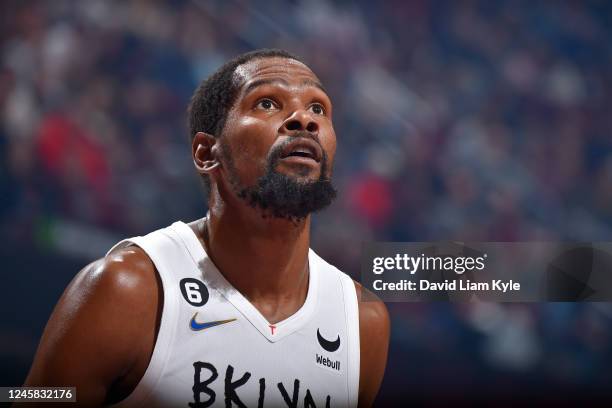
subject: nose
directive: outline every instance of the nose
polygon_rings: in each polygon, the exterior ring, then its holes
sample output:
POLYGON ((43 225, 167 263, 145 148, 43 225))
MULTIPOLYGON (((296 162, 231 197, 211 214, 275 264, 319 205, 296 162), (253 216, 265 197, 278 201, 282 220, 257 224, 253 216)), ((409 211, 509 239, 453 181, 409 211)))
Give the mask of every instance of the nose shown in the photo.
POLYGON ((311 133, 318 133, 319 126, 316 121, 314 121, 311 115, 307 111, 301 110, 297 110, 289 117, 285 121, 282 126, 283 130, 291 132, 300 131, 307 131, 311 133))

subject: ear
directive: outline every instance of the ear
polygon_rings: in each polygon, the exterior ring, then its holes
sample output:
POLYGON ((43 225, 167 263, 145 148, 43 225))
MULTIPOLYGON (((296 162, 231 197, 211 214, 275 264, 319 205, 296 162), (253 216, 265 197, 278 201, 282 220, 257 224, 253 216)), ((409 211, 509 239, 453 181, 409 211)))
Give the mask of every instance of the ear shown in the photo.
POLYGON ((217 141, 214 136, 203 132, 197 132, 193 139, 192 146, 192 152, 193 162, 199 174, 211 174, 220 164, 218 157, 218 147, 216 143, 217 141))

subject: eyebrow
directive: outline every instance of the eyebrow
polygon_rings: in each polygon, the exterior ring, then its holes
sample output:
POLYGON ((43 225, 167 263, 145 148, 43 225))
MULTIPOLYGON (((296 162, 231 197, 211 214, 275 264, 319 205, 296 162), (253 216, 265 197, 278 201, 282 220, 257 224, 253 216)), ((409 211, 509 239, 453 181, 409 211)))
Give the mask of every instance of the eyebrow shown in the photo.
MULTIPOLYGON (((285 86, 289 86, 289 83, 285 79, 279 78, 272 78, 268 79, 262 79, 256 80, 250 83, 246 88, 243 95, 247 95, 255 89, 261 86, 266 85, 277 84, 281 84, 285 86)), ((322 91, 327 95, 328 94, 326 90, 320 82, 310 79, 305 79, 301 84, 303 85, 316 87, 322 91)))

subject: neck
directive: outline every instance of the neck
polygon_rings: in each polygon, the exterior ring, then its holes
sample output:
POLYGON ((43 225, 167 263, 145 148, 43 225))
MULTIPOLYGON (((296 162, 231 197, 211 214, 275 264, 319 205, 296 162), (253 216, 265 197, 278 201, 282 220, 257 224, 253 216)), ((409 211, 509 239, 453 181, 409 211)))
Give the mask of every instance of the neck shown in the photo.
POLYGON ((308 286, 308 256, 309 248, 310 216, 296 222, 288 220, 262 216, 261 210, 252 208, 246 205, 232 205, 215 199, 211 204, 208 218, 200 224, 205 225, 204 243, 209 256, 227 280, 248 299, 253 303, 270 302, 280 305, 297 299, 299 304, 305 299, 308 286))

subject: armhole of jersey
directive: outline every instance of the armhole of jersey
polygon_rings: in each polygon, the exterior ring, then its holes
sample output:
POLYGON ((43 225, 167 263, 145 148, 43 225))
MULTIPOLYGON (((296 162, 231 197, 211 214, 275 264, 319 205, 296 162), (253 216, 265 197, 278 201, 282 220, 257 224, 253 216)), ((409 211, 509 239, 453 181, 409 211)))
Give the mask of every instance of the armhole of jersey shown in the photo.
POLYGON ((175 284, 165 272, 165 268, 161 267, 151 254, 156 252, 151 250, 155 244, 151 245, 151 240, 145 240, 141 237, 136 237, 121 241, 110 249, 107 254, 118 248, 124 248, 133 245, 137 246, 144 250, 155 265, 156 272, 160 278, 162 284, 163 302, 161 319, 157 337, 151 357, 148 365, 143 376, 134 389, 127 397, 117 403, 112 405, 114 407, 134 407, 145 406, 148 398, 157 385, 164 371, 170 352, 176 331, 178 308, 178 303, 175 296, 176 290, 171 287, 175 284))
POLYGON ((356 289, 353 280, 346 274, 339 272, 343 293, 346 319, 348 344, 348 367, 347 371, 348 393, 348 407, 357 407, 358 403, 359 384, 360 374, 360 343, 359 320, 359 313, 356 289))

